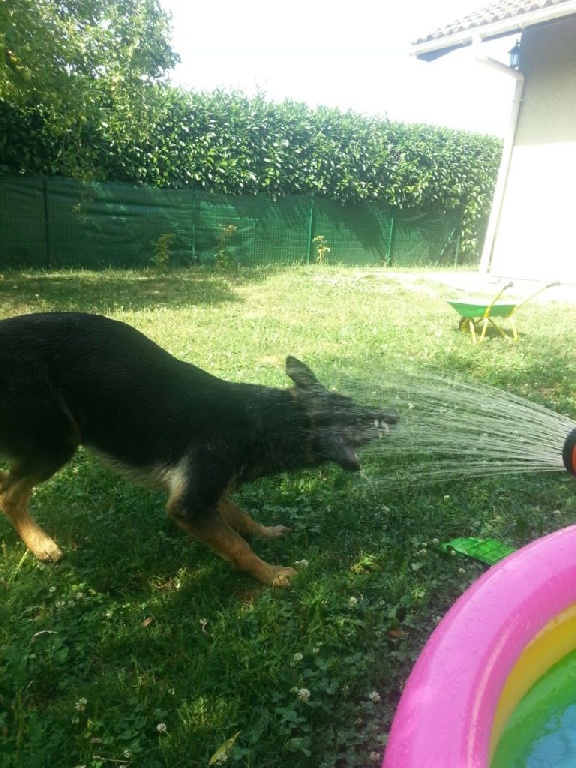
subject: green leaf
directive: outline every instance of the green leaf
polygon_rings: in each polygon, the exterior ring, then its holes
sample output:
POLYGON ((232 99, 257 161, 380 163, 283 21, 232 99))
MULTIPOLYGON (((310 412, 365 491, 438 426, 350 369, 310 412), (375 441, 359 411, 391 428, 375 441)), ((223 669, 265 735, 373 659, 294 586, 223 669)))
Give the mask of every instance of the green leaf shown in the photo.
POLYGON ((238 731, 223 744, 219 747, 209 760, 208 767, 213 766, 225 761, 229 755, 241 731, 238 731))

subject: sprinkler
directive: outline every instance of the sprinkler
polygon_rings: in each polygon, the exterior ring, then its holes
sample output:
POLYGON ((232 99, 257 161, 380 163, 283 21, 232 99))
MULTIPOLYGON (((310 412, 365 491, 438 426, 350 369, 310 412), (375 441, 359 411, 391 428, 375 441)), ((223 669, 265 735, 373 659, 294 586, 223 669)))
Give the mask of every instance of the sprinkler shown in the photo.
POLYGON ((573 429, 568 435, 564 443, 562 454, 564 465, 569 473, 576 476, 576 429, 573 429))

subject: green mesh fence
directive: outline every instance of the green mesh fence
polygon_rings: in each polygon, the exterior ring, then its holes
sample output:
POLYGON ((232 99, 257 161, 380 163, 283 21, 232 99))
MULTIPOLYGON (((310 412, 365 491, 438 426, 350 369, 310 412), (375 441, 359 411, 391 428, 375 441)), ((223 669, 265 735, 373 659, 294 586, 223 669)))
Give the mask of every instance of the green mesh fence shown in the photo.
POLYGON ((245 265, 315 263, 321 255, 327 263, 365 266, 383 264, 396 267, 458 264, 459 217, 414 211, 394 212, 377 204, 340 205, 325 199, 308 196, 288 196, 275 201, 266 196, 230 196, 180 190, 167 190, 112 183, 82 183, 74 179, 0 178, 0 267, 80 267, 89 268, 149 266, 159 262, 176 266, 222 262, 245 265), (323 244, 331 250, 320 252, 318 246, 323 244))

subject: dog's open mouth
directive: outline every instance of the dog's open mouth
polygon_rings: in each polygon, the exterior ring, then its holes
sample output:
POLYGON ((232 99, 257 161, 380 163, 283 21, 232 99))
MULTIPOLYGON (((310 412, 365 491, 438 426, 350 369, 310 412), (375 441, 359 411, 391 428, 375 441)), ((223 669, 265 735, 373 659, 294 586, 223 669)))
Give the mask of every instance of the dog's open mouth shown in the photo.
POLYGON ((383 419, 374 419, 374 425, 376 429, 378 434, 378 438, 381 439, 386 436, 390 433, 390 428, 388 422, 383 419))
POLYGON ((361 467, 356 451, 376 439, 382 439, 390 434, 390 429, 398 420, 398 414, 391 412, 372 412, 358 419, 356 423, 340 430, 336 429, 331 432, 331 442, 334 452, 331 457, 347 471, 359 471, 361 467))
POLYGON ((376 437, 382 439, 390 434, 390 428, 398 422, 399 418, 399 414, 393 411, 381 413, 383 412, 373 414, 373 428, 371 427, 367 430, 364 438, 364 442, 368 442, 376 437))
POLYGON ((385 438, 390 434, 391 428, 399 421, 399 415, 393 411, 372 411, 358 418, 354 424, 343 430, 343 433, 350 444, 360 447, 373 440, 385 438))

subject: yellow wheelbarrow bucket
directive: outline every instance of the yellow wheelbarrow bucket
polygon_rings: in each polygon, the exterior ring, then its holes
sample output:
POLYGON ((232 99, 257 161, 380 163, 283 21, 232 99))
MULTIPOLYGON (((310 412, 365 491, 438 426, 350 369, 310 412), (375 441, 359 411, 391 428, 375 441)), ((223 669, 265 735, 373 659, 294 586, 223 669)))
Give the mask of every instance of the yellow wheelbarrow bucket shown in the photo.
POLYGON ((513 303, 509 301, 499 301, 504 292, 513 286, 512 282, 505 284, 491 302, 487 303, 481 299, 461 299, 449 300, 448 303, 460 314, 460 322, 459 326, 461 331, 470 333, 474 343, 485 340, 488 326, 493 327, 501 337, 514 342, 518 341, 518 337, 515 318, 515 313, 518 308, 534 298, 545 290, 560 284, 557 280, 540 288, 534 293, 519 303, 513 303), (509 332, 502 328, 498 322, 503 319, 509 320, 509 332))

